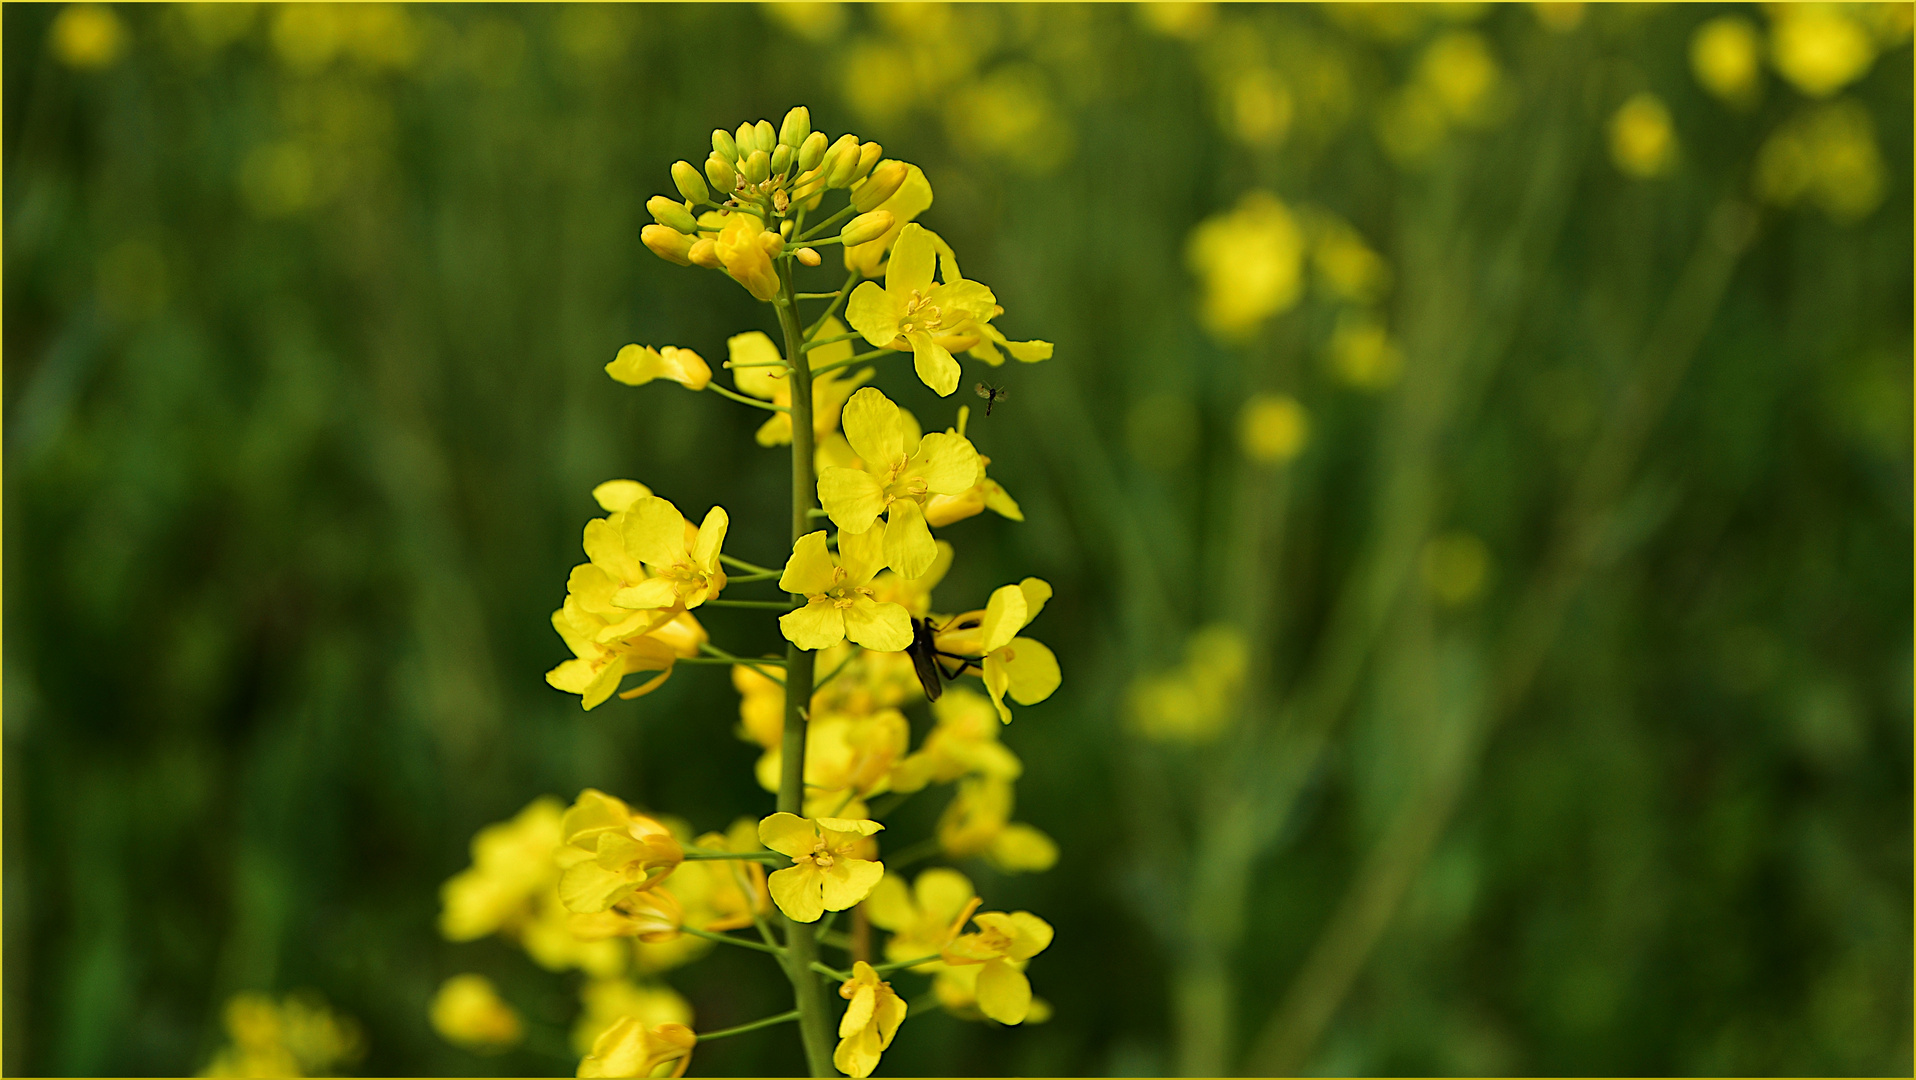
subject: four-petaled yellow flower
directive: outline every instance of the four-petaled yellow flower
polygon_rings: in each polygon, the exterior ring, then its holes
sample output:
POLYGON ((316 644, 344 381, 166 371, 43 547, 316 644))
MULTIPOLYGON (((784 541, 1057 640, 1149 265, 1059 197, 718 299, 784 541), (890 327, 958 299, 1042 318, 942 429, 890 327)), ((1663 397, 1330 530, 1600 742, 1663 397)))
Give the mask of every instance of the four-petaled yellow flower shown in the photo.
POLYGON ((840 1042, 833 1056, 834 1066, 851 1077, 867 1078, 879 1063, 882 1052, 890 1045, 907 1012, 907 1006, 888 982, 881 981, 872 965, 861 960, 854 963, 852 978, 841 985, 839 994, 850 1002, 839 1023, 840 1042))
MULTIPOLYGON (((762 331, 751 331, 728 339, 729 364, 738 391, 783 407, 790 406, 790 374, 776 344, 762 331)), ((814 439, 823 440, 837 429, 840 413, 847 398, 874 373, 869 367, 852 374, 841 368, 814 375, 812 384, 814 439)), ((762 446, 785 445, 791 443, 791 423, 788 411, 776 412, 759 427, 755 440, 762 446)), ((808 362, 812 369, 831 367, 853 357, 853 343, 845 339, 807 351, 808 362)), ((828 318, 819 332, 820 339, 830 339, 847 333, 837 318, 828 318)))
POLYGON ((576 1076, 581 1077, 649 1077, 661 1066, 671 1062, 677 1062, 668 1076, 676 1078, 684 1075, 698 1037, 688 1028, 678 1023, 665 1023, 649 1028, 637 1017, 626 1015, 610 1026, 595 1040, 590 1053, 580 1062, 576 1076))
POLYGON ((614 380, 628 385, 637 386, 659 379, 677 382, 694 391, 702 390, 711 382, 710 366, 693 350, 671 346, 658 350, 636 344, 628 344, 621 349, 613 361, 606 365, 606 371, 614 380))
POLYGON ((959 937, 946 946, 940 957, 952 966, 981 965, 977 978, 977 1004, 984 1015, 1007 1025, 1023 1023, 1031 1006, 1031 985, 1021 969, 1024 963, 1050 945, 1055 931, 1048 923, 1027 911, 1009 913, 985 912, 972 918, 979 931, 959 937))
POLYGON ((688 546, 689 524, 674 504, 651 494, 636 499, 623 513, 622 536, 627 553, 643 565, 649 576, 615 591, 611 599, 616 606, 637 610, 698 607, 723 589, 727 578, 721 566, 720 553, 730 519, 722 507, 712 506, 688 546))
POLYGON ((947 347, 936 339, 956 331, 967 321, 987 322, 999 312, 991 290, 981 283, 960 278, 935 285, 934 274, 938 253, 929 232, 915 223, 904 226, 893 249, 882 288, 874 282, 860 283, 847 304, 847 320, 874 346, 913 350, 915 370, 922 382, 942 396, 949 396, 957 387, 962 369, 947 347))
POLYGON ((1015 635, 1038 615, 1052 594, 1051 586, 1039 579, 1027 578, 1015 586, 1004 586, 993 593, 984 612, 971 612, 957 617, 937 638, 938 649, 949 654, 978 657, 983 680, 1002 721, 1009 724, 1012 715, 1003 700, 1007 693, 1021 705, 1035 704, 1048 698, 1062 681, 1058 665, 1052 650, 1036 640, 1015 635))
POLYGON ((588 787, 566 813, 561 822, 562 845, 554 857, 563 870, 559 883, 560 899, 571 912, 601 913, 635 892, 651 888, 668 875, 683 861, 683 849, 665 825, 647 816, 634 813, 623 801, 588 787))
POLYGON ((779 625, 785 637, 803 650, 825 649, 848 639, 864 648, 884 652, 899 652, 911 644, 910 616, 901 605, 874 601, 869 583, 883 566, 882 551, 886 529, 880 525, 862 533, 839 533, 840 550, 835 557, 827 548, 824 530, 800 537, 778 583, 781 590, 808 597, 804 607, 780 616, 779 625))
POLYGON ((893 215, 894 223, 883 235, 864 243, 845 246, 844 261, 847 270, 857 270, 867 278, 879 276, 886 252, 891 248, 904 228, 931 206, 934 196, 928 181, 919 166, 907 164, 907 176, 896 192, 872 209, 887 211, 893 215))
POLYGON ((908 579, 922 576, 930 570, 939 553, 926 521, 925 502, 934 495, 960 495, 975 485, 979 475, 978 453, 966 438, 951 432, 932 432, 910 443, 910 431, 897 405, 870 386, 855 393, 843 410, 845 438, 862 463, 860 468, 833 466, 820 470, 817 489, 822 506, 843 535, 869 531, 882 513, 889 520, 883 539, 883 562, 908 579))
POLYGON ((864 900, 883 875, 883 863, 859 856, 866 846, 863 840, 885 827, 876 821, 827 817, 806 818, 780 811, 760 821, 759 838, 768 848, 792 858, 795 865, 769 874, 768 885, 774 902, 786 916, 800 923, 817 921, 826 910, 842 911, 864 900))

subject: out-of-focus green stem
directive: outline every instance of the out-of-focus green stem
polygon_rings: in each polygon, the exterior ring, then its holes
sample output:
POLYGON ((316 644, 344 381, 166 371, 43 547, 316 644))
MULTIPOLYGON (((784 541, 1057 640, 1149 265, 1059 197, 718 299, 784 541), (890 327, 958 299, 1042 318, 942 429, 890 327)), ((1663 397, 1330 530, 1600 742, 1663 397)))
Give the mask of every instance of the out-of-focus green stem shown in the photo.
MULTIPOLYGON (((813 925, 787 919, 785 935, 787 975, 794 989, 801 1034, 811 1075, 822 1078, 837 1075, 832 1063, 831 1031, 823 989, 810 970, 818 957, 813 925)), ((789 644, 785 664, 785 711, 782 744, 782 765, 777 807, 781 811, 804 816, 804 771, 807 737, 807 709, 813 693, 815 654, 789 644)), ((792 454, 791 459, 792 497, 791 539, 793 543, 812 529, 810 515, 815 495, 812 372, 805 363, 793 363, 791 397, 792 454)), ((796 313, 796 296, 789 262, 780 267, 782 302, 776 305, 788 359, 802 356, 803 335, 796 313)), ((807 602, 803 596, 793 596, 794 609, 807 602)))

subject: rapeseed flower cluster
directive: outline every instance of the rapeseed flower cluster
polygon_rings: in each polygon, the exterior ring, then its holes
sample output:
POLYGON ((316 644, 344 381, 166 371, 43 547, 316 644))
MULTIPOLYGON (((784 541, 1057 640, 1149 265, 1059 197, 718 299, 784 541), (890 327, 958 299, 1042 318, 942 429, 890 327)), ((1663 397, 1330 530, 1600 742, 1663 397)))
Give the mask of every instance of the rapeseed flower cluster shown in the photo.
MULTIPOLYGON (((754 435, 761 447, 791 447, 795 526, 782 565, 756 566, 725 551, 733 520, 717 505, 694 518, 638 480, 607 480, 592 492, 603 515, 590 520, 553 625, 571 653, 546 679, 588 709, 654 692, 681 664, 727 665, 740 696, 741 734, 762 748, 756 779, 777 797, 775 809, 708 833, 589 788, 567 805, 545 796, 473 837, 471 865, 442 888, 441 934, 455 942, 499 935, 552 971, 582 970, 581 1014, 571 1033, 581 1076, 683 1075, 697 1043, 796 1019, 813 1075, 871 1075, 909 1012, 888 977, 930 978, 938 1008, 1010 1025, 1045 1016, 1024 972, 1053 930, 1030 913, 980 912, 968 879, 953 868, 932 867, 919 901, 940 925, 897 901, 897 871, 921 858, 981 859, 1001 872, 1043 871, 1058 861, 1057 845, 1036 827, 1010 819, 1022 763, 1001 737, 1013 709, 1043 703, 1062 682, 1057 656, 1027 632, 1053 594, 1037 577, 998 587, 975 609, 943 614, 932 598, 957 554, 942 532, 987 510, 1017 522, 1024 514, 967 433, 969 407, 959 406, 950 428, 929 430, 874 384, 890 357, 910 355, 912 375, 942 397, 958 390, 964 357, 991 366, 1048 360, 1050 343, 1011 340, 995 325, 1005 310, 989 286, 963 275, 951 245, 915 219, 933 205, 931 184, 917 165, 886 158, 877 143, 814 131, 802 106, 775 125, 763 120, 715 131, 702 166, 681 160, 669 169, 676 194, 652 197, 642 243, 666 261, 718 271, 773 309, 779 335, 748 329, 724 341, 724 374, 714 375, 711 346, 625 344, 605 370, 626 387, 669 382, 769 413, 754 435), (658 977, 723 942, 775 955, 795 994, 792 1012, 720 1031, 698 1031, 690 1006, 658 977), (699 619, 714 607, 764 608, 787 646, 783 656, 721 649, 699 619), (951 793, 933 834, 888 856, 885 817, 904 801, 941 787, 951 793), (844 280, 834 292, 798 293, 795 280, 840 245, 844 280), (859 922, 895 930, 881 962, 833 922, 863 904, 859 922), (914 750, 908 712, 929 703, 935 723, 914 750), (948 904, 955 879, 969 902, 948 904), (800 301, 823 302, 800 321, 800 301), (834 1024, 829 989, 844 1003, 834 1024)), ((499 1052, 527 1037, 527 1021, 489 980, 470 972, 449 978, 433 1001, 431 1022, 444 1039, 477 1053, 499 1052)))

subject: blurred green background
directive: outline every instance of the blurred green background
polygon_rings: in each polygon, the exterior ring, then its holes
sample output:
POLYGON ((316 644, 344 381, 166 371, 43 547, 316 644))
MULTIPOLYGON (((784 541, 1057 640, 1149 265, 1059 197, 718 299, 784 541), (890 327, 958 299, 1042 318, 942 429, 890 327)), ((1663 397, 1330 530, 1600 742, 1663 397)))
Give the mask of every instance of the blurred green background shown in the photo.
MULTIPOLYGON (((600 480, 636 477, 687 507, 728 506, 738 556, 780 559, 785 459, 751 442, 758 414, 668 385, 619 387, 601 369, 626 341, 681 344, 718 358, 730 333, 773 326, 741 288, 647 254, 637 233, 673 159, 703 160, 709 130, 809 103, 817 129, 855 132, 924 167, 938 199, 925 216, 1004 303, 1009 334, 1056 341, 1055 360, 999 371, 1012 396, 972 432, 1028 520, 974 519, 946 531, 961 551, 947 605, 1032 573, 1057 587, 1037 632, 1060 656, 1065 686, 1004 733, 1026 764, 1017 813, 1060 841, 1055 870, 1011 879, 968 865, 994 907, 1033 909, 1058 928, 1030 974, 1056 1017, 1015 1030, 914 1016, 881 1074, 1903 1074, 1911 1065, 1911 92, 1910 6, 812 6, 63 7, 5 6, 5 1071, 34 1075, 192 1073, 221 1045, 220 1007, 234 992, 311 989, 365 1026, 368 1074, 552 1073, 573 1063, 528 1052, 474 1058, 432 1034, 425 1003, 445 976, 476 969, 539 1024, 569 1023, 576 986, 496 940, 451 946, 436 936, 437 893, 479 826, 591 784, 711 828, 767 809, 723 674, 689 668, 653 696, 585 712, 541 679, 567 653, 549 625, 600 480), (1188 238, 1257 190, 1285 215, 1258 257, 1276 280, 1247 300, 1243 248, 1207 259, 1188 238), (1239 413, 1251 393, 1267 403, 1265 461, 1245 457, 1239 413), (1251 306, 1233 329, 1205 304, 1251 306), (1204 664, 1243 646, 1224 678, 1204 664)), ((669 975, 710 1028, 784 1009, 780 980, 750 956, 718 955, 669 975)), ((802 1066, 787 1029, 702 1047, 693 1072, 779 1074, 802 1066)), ((894 361, 877 384, 937 428, 952 412, 894 361)), ((706 625, 742 650, 775 641, 749 612, 714 612, 706 625)))

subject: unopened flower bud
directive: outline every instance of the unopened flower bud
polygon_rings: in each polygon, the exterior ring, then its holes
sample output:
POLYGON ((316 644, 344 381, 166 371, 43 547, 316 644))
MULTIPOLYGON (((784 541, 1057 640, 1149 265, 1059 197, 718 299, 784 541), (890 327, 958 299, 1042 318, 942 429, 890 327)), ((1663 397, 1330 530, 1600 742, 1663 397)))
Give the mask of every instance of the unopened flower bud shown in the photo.
POLYGON ((769 154, 762 150, 755 150, 742 161, 741 171, 746 181, 752 184, 762 183, 770 174, 771 163, 769 154))
POLYGON ((781 143, 774 150, 771 157, 771 173, 782 175, 788 171, 795 156, 795 151, 791 146, 781 143))
POLYGON ((687 251, 687 258, 691 264, 710 269, 719 269, 722 265, 715 243, 710 237, 698 239, 692 243, 687 251))
POLYGON ((779 143, 797 150, 811 134, 811 127, 808 106, 797 106, 788 111, 779 129, 779 143))
POLYGON ((858 162, 852 177, 854 181, 861 179, 868 175, 879 161, 882 156, 882 146, 874 142, 864 142, 860 147, 858 162))
POLYGON ((756 127, 750 122, 740 124, 735 133, 735 142, 738 152, 737 162, 742 162, 756 147, 756 127))
POLYGON ((844 188, 851 183, 859 158, 859 144, 856 135, 846 134, 834 143, 827 152, 823 167, 826 186, 830 188, 844 188))
POLYGON ((695 205, 709 201, 709 192, 703 179, 696 168, 686 161, 681 160, 674 163, 671 169, 671 174, 677 188, 684 199, 695 205))
POLYGON ((841 235, 842 242, 848 247, 866 243, 879 238, 893 226, 896 217, 888 210, 874 210, 855 217, 843 228, 841 235))
POLYGON ((705 172, 713 188, 723 196, 729 195, 737 185, 737 175, 732 162, 715 150, 705 161, 705 172))
POLYGON ((684 205, 664 195, 656 195, 647 200, 646 208, 658 223, 684 234, 692 234, 697 232, 697 221, 684 205))
POLYGON ((689 253, 695 242, 693 237, 662 224, 650 224, 641 229, 641 239, 645 246, 661 258, 680 265, 692 265, 689 253))
POLYGON ((853 204, 861 214, 871 211, 895 194, 908 176, 908 166, 898 161, 889 161, 875 169, 853 192, 853 204))
POLYGON ((779 142, 777 132, 767 120, 759 120, 754 127, 754 135, 756 148, 769 154, 775 149, 779 142))
POLYGON ((799 147, 797 159, 799 171, 808 172, 818 167, 830 143, 823 132, 812 132, 799 147))
POLYGON ((780 222, 778 231, 782 238, 789 239, 794 230, 795 224, 791 219, 787 219, 780 222))
POLYGON ((725 159, 728 163, 736 161, 739 155, 739 149, 732 135, 721 127, 712 132, 711 140, 713 151, 725 159))
POLYGON ((757 238, 758 242, 768 256, 777 257, 784 249, 784 239, 779 233, 767 230, 758 234, 757 238))
POLYGON ((797 261, 808 267, 816 267, 822 264, 822 256, 814 249, 810 247, 799 248, 796 254, 797 261))

